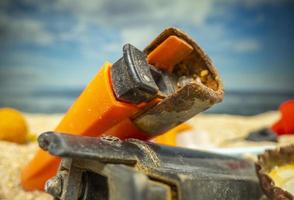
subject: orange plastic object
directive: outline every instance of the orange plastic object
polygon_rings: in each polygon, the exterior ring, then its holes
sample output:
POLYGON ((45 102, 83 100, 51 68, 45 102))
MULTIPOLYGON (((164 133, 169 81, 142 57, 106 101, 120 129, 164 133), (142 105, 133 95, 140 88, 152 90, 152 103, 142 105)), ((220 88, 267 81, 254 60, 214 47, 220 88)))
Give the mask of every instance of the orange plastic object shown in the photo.
POLYGON ((278 134, 279 135, 294 134, 294 100, 290 100, 285 102, 280 106, 281 118, 281 119, 272 126, 272 130, 278 134))
POLYGON ((177 135, 184 131, 191 130, 192 128, 192 126, 186 123, 184 123, 168 131, 162 135, 155 137, 154 140, 156 143, 166 145, 173 146, 177 146, 177 135))
MULTIPOLYGON (((66 114, 55 130, 57 132, 71 133, 72 134, 90 136, 99 136, 104 133, 118 137, 122 139, 129 138, 131 137, 145 140, 150 138, 151 136, 140 131, 132 122, 130 118, 141 109, 150 103, 137 105, 135 105, 121 102, 116 100, 111 86, 110 71, 111 63, 106 63, 96 76, 90 83, 66 114)), ((23 170, 21 176, 21 182, 24 189, 29 190, 38 189, 43 191, 46 180, 55 175, 60 161, 60 159, 52 156, 41 150, 40 149, 32 160, 23 170)), ((171 36, 150 53, 147 60, 152 64, 155 63, 155 66, 165 70, 172 71, 173 66, 178 63, 194 49, 183 40, 178 38, 175 36, 171 36)))
POLYGON ((151 135, 146 134, 135 126, 130 119, 125 119, 125 120, 108 130, 105 132, 110 135, 114 135, 120 138, 120 139, 135 138, 143 140, 147 140, 151 138, 151 135))
POLYGON ((108 129, 113 126, 125 119, 135 114, 139 109, 139 107, 133 104, 130 104, 118 101, 114 95, 110 78, 110 64, 106 64, 93 80, 87 87, 81 95, 76 101, 70 109, 57 127, 55 131, 60 132, 70 133, 82 135, 93 136, 99 136, 108 129))
MULTIPOLYGON (((191 53, 194 48, 185 41, 181 39, 176 36, 170 36, 158 46, 149 54, 147 55, 147 59, 149 63, 163 70, 170 71, 170 73, 173 69, 173 67, 191 53)), ((114 135, 122 139, 129 138, 135 138, 145 140, 151 139, 152 135, 145 134, 132 123, 130 119, 126 119, 109 130, 107 130, 107 134, 114 135)), ((172 141, 168 139, 175 131, 171 133, 162 135, 165 141, 172 141)), ((176 128, 171 130, 180 130, 176 128)), ((179 127, 184 127, 180 125, 179 127)), ((155 99, 154 101, 159 100, 155 99)), ((162 141, 164 140, 159 139, 162 141)), ((189 125, 184 125, 187 126, 189 125)), ((169 143, 171 142, 166 142, 169 143)))
POLYGON ((149 63, 159 68, 160 69, 172 72, 174 66, 177 64, 187 56, 193 51, 193 47, 185 41, 181 39, 176 36, 170 36, 164 41, 149 54, 148 54, 147 58, 149 63))
MULTIPOLYGON (((107 130, 136 113, 140 109, 135 105, 117 101, 111 88, 110 71, 111 64, 107 63, 102 68, 94 79, 90 83, 69 110, 55 130, 55 131, 80 135, 94 136, 98 136, 102 134, 107 130)), ((56 173, 60 159, 58 159, 41 150, 39 150, 33 159, 25 168, 22 172, 21 179, 22 186, 27 190, 38 189, 43 190, 45 181, 51 177, 56 173)))

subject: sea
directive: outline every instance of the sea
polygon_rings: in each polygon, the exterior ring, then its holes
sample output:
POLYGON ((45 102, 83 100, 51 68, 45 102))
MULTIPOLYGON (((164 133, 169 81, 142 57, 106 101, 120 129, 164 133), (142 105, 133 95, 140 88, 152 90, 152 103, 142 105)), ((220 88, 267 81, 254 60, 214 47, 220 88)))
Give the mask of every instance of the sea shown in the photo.
MULTIPOLYGON (((286 101, 290 99, 294 99, 294 92, 252 91, 226 91, 224 100, 220 103, 205 111, 207 113, 231 114, 240 115, 254 115, 265 112, 270 111, 277 110, 282 102, 286 101)), ((22 93, 1 95, 0 100, 0 107, 13 107, 18 109, 24 112, 35 113, 63 113, 67 111, 67 110, 78 96, 81 93, 82 89, 73 89, 44 89, 40 91, 35 91, 27 93, 22 93)))

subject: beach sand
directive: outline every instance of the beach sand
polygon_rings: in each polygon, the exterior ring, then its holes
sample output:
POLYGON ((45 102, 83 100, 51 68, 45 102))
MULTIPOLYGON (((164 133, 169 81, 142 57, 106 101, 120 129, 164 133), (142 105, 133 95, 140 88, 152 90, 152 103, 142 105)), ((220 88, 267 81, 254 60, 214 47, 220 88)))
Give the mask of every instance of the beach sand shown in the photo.
MULTIPOLYGON (((242 138, 250 131, 269 126, 279 119, 279 112, 269 112, 260 115, 248 117, 228 115, 206 114, 201 114, 195 117, 188 122, 190 124, 195 128, 195 135, 200 132, 205 133, 204 139, 198 138, 203 143, 199 143, 199 146, 208 147, 206 148, 213 147, 221 148, 260 145, 269 145, 267 144, 275 145, 275 143, 256 143, 234 140, 237 138, 242 138)), ((36 142, 28 143, 30 144, 18 145, 13 143, 1 141, 0 146, 0 199, 30 200, 31 199, 42 200, 53 199, 48 194, 41 192, 25 192, 20 185, 20 171, 23 167, 32 157, 38 147, 36 142)), ((53 130, 54 128, 60 120, 62 116, 58 114, 54 115, 36 114, 26 114, 26 115, 31 132, 39 134, 45 131, 53 130)), ((294 138, 289 136, 280 139, 279 144, 284 145, 291 143, 294 143, 294 138)))

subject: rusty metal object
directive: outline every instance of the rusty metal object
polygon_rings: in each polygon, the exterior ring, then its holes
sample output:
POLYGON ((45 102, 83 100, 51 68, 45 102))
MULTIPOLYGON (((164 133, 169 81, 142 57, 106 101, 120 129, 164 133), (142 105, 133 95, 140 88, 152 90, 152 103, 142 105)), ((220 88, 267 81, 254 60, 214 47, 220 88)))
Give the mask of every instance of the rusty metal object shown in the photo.
POLYGON ((111 71, 112 86, 117 99, 130 103, 134 103, 138 104, 144 102, 149 102, 156 97, 161 100, 148 106, 143 110, 131 118, 134 125, 145 133, 154 136, 162 133, 186 121, 201 112, 206 110, 215 104, 222 101, 224 94, 223 85, 219 75, 211 60, 192 38, 178 29, 174 28, 169 28, 165 30, 142 52, 130 44, 126 44, 123 49, 123 57, 113 64, 111 71), (179 63, 174 66, 172 71, 168 72, 158 69, 147 62, 147 55, 170 36, 176 36, 186 42, 193 47, 193 51, 179 63))
POLYGON ((274 178, 270 176, 271 171, 274 170, 279 170, 279 168, 281 168, 286 165, 293 165, 294 163, 294 145, 283 147, 275 150, 267 150, 265 153, 258 156, 258 160, 256 163, 256 171, 259 179, 260 185, 263 191, 267 196, 269 199, 274 200, 293 200, 294 198, 293 194, 280 187, 276 184, 276 180, 274 180, 274 178))
POLYGON ((254 164, 246 160, 215 154, 187 149, 164 146, 133 139, 122 141, 117 138, 107 136, 99 138, 83 137, 49 132, 41 135, 38 140, 41 148, 48 151, 53 155, 62 157, 63 159, 56 177, 62 178, 57 185, 54 177, 49 183, 47 187, 55 199, 68 200, 104 199, 115 200, 135 200, 139 199, 144 200, 192 200, 196 199, 201 200, 217 199, 238 200, 258 199, 261 194, 258 185, 258 181, 254 169, 254 164), (62 193, 58 192, 62 187, 62 193), (63 183, 61 188, 59 183, 63 183))
POLYGON ((169 95, 156 104, 144 110, 132 119, 136 126, 145 132, 151 134, 156 134, 161 133, 170 129, 189 119, 199 113, 206 110, 215 104, 222 101, 224 93, 222 82, 218 73, 211 60, 195 41, 186 34, 178 29, 170 28, 163 31, 150 45, 146 47, 144 51, 147 55, 169 36, 174 35, 184 40, 194 48, 191 54, 181 62, 174 67, 172 74, 176 88, 175 92, 169 95))

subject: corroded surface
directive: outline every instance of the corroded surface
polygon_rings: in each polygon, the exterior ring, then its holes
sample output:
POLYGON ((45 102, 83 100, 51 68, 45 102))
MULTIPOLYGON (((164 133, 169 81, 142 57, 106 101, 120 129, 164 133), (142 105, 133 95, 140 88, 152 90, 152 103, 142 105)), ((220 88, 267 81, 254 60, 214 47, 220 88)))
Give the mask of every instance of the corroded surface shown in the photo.
POLYGON ((274 180, 268 175, 272 169, 281 166, 293 163, 294 161, 294 145, 289 145, 291 146, 281 147, 280 149, 274 150, 269 150, 264 153, 265 154, 259 155, 258 160, 256 163, 256 171, 259 178, 260 183, 261 187, 264 192, 270 199, 277 200, 290 200, 294 199, 293 195, 286 191, 276 185, 274 180))
POLYGON ((165 30, 148 46, 144 50, 147 55, 150 52, 170 35, 174 35, 185 40, 187 42, 193 47, 192 53, 174 68, 173 73, 178 87, 173 94, 165 98, 157 104, 144 110, 144 111, 135 116, 133 120, 135 125, 145 132, 156 135, 176 126, 181 123, 189 119, 199 113, 206 110, 213 105, 222 101, 224 93, 223 89, 223 85, 218 72, 210 59, 194 40, 185 33, 175 28, 169 28, 165 30))

